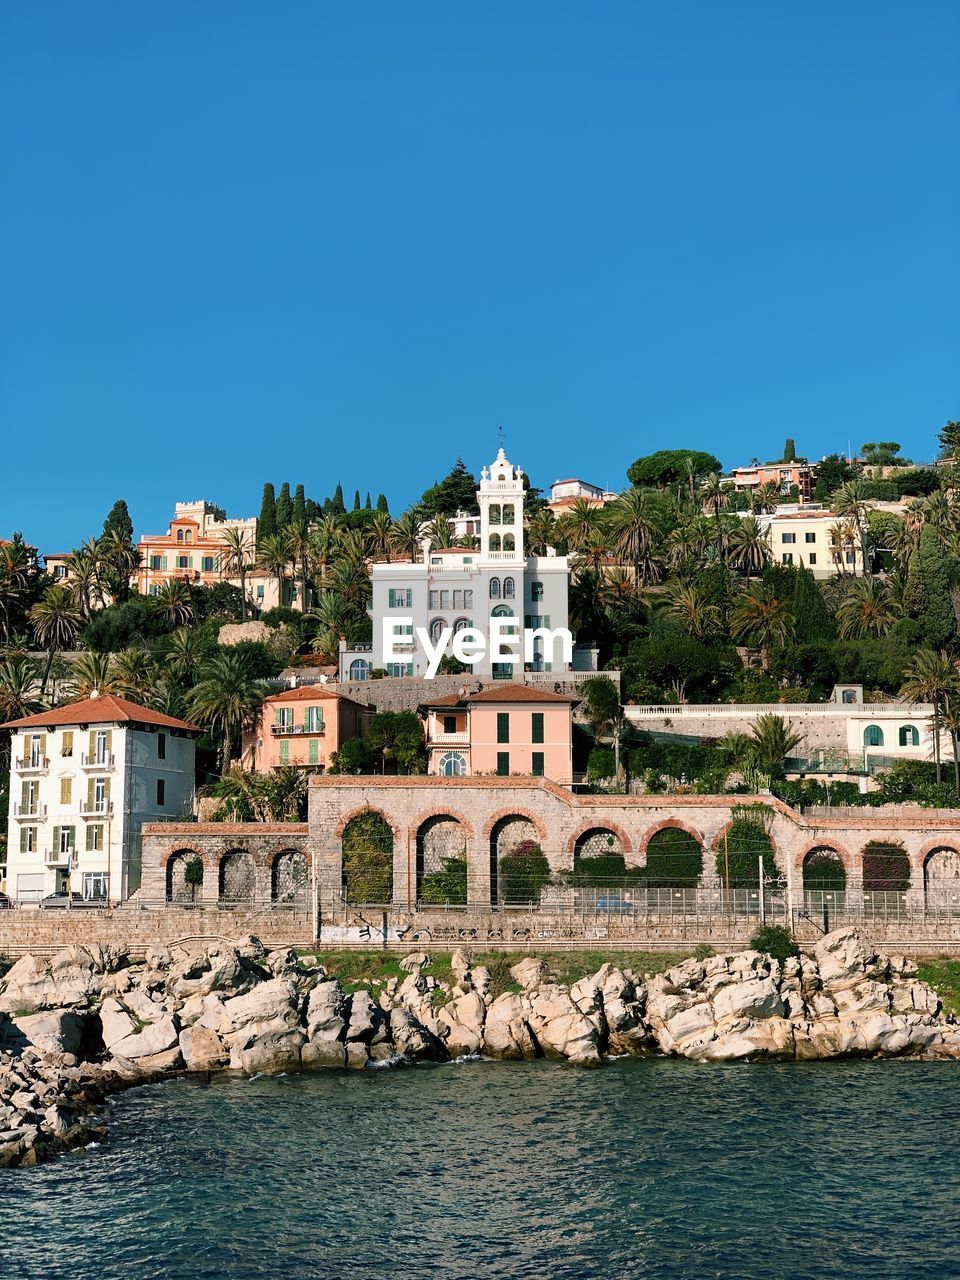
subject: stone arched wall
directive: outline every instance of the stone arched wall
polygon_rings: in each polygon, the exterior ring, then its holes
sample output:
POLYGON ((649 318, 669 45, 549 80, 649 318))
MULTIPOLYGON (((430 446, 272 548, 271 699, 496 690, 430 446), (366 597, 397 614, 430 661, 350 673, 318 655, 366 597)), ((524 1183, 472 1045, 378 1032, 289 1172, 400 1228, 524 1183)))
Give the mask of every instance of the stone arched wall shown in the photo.
POLYGON ((241 847, 234 847, 225 852, 218 863, 218 898, 225 903, 247 904, 254 902, 257 896, 257 871, 255 862, 251 852, 241 847))
POLYGON ((309 865, 306 856, 302 851, 294 849, 282 849, 273 856, 270 869, 271 875, 271 900, 276 903, 302 909, 306 906, 309 900, 309 865))
POLYGON ((600 852, 611 852, 622 853, 626 859, 633 854, 633 843, 624 828, 617 822, 599 820, 579 824, 576 830, 567 839, 567 853, 571 856, 591 856, 600 852), (585 837, 590 837, 594 832, 613 835, 616 842, 613 847, 607 845, 603 848, 594 847, 586 854, 581 844, 585 837))

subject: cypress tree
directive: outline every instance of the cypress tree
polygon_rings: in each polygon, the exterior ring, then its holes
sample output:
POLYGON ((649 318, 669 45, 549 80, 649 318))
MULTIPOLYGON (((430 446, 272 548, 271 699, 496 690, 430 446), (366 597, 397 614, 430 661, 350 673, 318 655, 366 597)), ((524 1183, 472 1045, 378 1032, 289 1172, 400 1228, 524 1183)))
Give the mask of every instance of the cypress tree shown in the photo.
POLYGON ((796 452, 794 438, 788 437, 785 442, 782 460, 787 463, 793 463, 796 459, 796 452))
POLYGON ((387 500, 384 494, 381 492, 378 496, 376 507, 377 511, 389 514, 389 508, 387 500))
POLYGON ((361 511, 361 502, 359 489, 355 490, 355 494, 353 506, 353 511, 361 511))
POLYGON ((346 510, 343 493, 342 484, 338 482, 331 504, 331 511, 337 514, 344 514, 346 510))
POLYGON ((364 509, 368 511, 372 509, 371 496, 369 491, 367 491, 365 500, 364 509))
POLYGON ((273 483, 267 482, 264 486, 260 513, 257 531, 257 543, 259 547, 265 538, 272 536, 277 532, 276 505, 275 489, 273 483))
POLYGON ((908 575, 906 598, 909 610, 920 624, 925 641, 936 649, 946 645, 956 630, 956 621, 951 601, 949 573, 945 559, 939 548, 936 531, 928 522, 921 533, 917 550, 911 560, 908 575))
POLYGON ((804 567, 797 569, 794 585, 792 607, 795 623, 795 636, 798 643, 814 643, 836 639, 836 628, 834 620, 827 607, 822 592, 811 571, 804 567))
POLYGON ((289 482, 283 482, 276 504, 276 523, 277 531, 281 532, 288 527, 293 517, 293 505, 289 482))
POLYGON ((312 522, 319 518, 321 509, 315 501, 311 498, 306 500, 305 507, 305 515, 308 522, 312 522))
POLYGON ((126 502, 122 499, 118 499, 113 505, 104 522, 103 529, 103 534, 114 532, 121 534, 128 542, 133 540, 133 526, 126 502))
POLYGON ((293 521, 297 524, 305 522, 307 518, 306 502, 303 484, 298 484, 295 490, 293 500, 293 521))

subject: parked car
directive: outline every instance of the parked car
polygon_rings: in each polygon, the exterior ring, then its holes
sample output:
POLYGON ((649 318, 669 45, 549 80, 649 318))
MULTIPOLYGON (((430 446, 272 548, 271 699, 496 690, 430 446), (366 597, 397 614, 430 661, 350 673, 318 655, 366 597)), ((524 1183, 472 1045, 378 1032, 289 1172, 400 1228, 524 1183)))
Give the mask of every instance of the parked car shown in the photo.
POLYGON ((71 893, 62 892, 44 897, 39 904, 40 909, 69 909, 102 907, 105 903, 100 899, 84 899, 80 893, 71 893))

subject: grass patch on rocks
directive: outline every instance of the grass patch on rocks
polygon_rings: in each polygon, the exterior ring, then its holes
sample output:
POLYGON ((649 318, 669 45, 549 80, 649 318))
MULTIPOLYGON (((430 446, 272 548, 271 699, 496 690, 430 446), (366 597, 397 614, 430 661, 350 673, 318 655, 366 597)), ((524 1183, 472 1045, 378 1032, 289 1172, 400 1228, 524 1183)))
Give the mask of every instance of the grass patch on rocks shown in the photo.
POLYGON ((918 977, 936 990, 942 1000, 945 1012, 960 1015, 960 960, 946 957, 935 957, 918 960, 918 977))

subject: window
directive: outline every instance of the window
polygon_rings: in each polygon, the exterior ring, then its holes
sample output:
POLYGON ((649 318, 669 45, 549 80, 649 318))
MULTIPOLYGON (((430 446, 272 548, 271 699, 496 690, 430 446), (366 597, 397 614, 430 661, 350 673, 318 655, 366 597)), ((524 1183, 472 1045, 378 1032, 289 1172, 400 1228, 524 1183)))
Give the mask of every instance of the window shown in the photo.
POLYGON ((104 778, 91 779, 92 787, 92 808, 95 813, 103 813, 107 812, 109 803, 109 787, 108 780, 104 778))
POLYGON ((61 757, 70 757, 73 753, 73 731, 64 731, 61 741, 61 757))
POLYGON ((72 798, 72 779, 69 777, 64 777, 60 779, 60 805, 70 805, 72 798))
POLYGON ((445 619, 438 617, 431 620, 429 628, 429 633, 431 642, 436 645, 440 639, 441 633, 445 624, 445 619))
POLYGON ((435 610, 439 608, 439 593, 436 589, 431 589, 428 594, 428 605, 430 610, 435 610))
POLYGON ((509 504, 504 504, 502 511, 502 523, 506 525, 513 524, 515 521, 515 509, 513 503, 509 504))
POLYGON ((184 533, 183 529, 177 529, 177 542, 184 542, 184 533))
POLYGON ((497 713, 497 743, 509 743, 510 739, 509 732, 509 721, 510 717, 508 712, 497 713))
POLYGON ((356 659, 350 663, 349 674, 349 678, 353 681, 362 681, 367 679, 370 667, 367 661, 363 659, 356 659))
POLYGON ((316 733, 323 731, 323 721, 322 708, 315 706, 306 708, 304 714, 304 731, 316 733))
POLYGON ((816 540, 816 533, 807 531, 805 534, 805 544, 814 544, 816 540))
POLYGON ((440 590, 440 606, 441 610, 449 610, 451 607, 451 594, 449 590, 440 590))
POLYGON ((503 540, 503 548, 504 552, 513 552, 516 548, 515 537, 511 534, 505 534, 503 540))
POLYGON ((843 690, 841 696, 842 703, 848 705, 856 703, 856 694, 854 690, 849 689, 847 690, 843 690))
POLYGON ((854 553, 851 551, 847 551, 845 555, 845 562, 850 565, 854 564, 854 553))
POLYGON ((539 777, 544 776, 544 752, 532 752, 532 775, 539 777))
POLYGON ((470 621, 466 618, 462 617, 457 619, 454 624, 454 634, 456 634, 471 626, 470 621))
POLYGON ((289 764, 289 739, 282 739, 279 745, 279 759, 281 764, 289 764))
POLYGON ((31 853, 36 852, 37 848, 38 828, 33 826, 21 828, 20 839, 20 853, 31 853))
POLYGON ((36 768, 40 767, 45 755, 45 745, 46 735, 38 735, 32 735, 27 739, 28 747, 27 757, 31 768, 36 768))
POLYGON ((544 592, 544 584, 540 581, 533 581, 530 585, 530 595, 531 601, 535 602, 542 601, 544 592))
POLYGON ((159 571, 163 568, 162 561, 162 557, 159 555, 152 555, 150 558, 150 568, 154 571, 159 571))
POLYGON ((503 580, 503 599, 512 599, 515 595, 515 583, 513 577, 508 577, 503 580))
POLYGON ((491 504, 489 508, 489 523, 498 525, 501 524, 501 506, 498 504, 491 504))
POLYGON ((87 851, 102 851, 104 847, 104 828, 102 824, 91 824, 87 826, 86 839, 86 847, 87 851))
POLYGON ((412 589, 408 588, 390 588, 388 591, 388 608, 408 608, 412 606, 412 589))
POLYGON ((394 677, 413 676, 413 663, 389 663, 386 668, 388 675, 394 677))
POLYGON ((110 751, 109 731, 103 729, 95 730, 91 764, 103 765, 107 763, 110 751))
POLYGON ((491 599, 500 598, 501 594, 501 587, 500 580, 497 576, 490 579, 489 586, 489 596, 491 599))
POLYGON ((497 763, 496 772, 498 776, 509 776, 510 768, 510 759, 509 752, 497 752, 497 763))
POLYGON ((71 826, 64 826, 54 829, 54 849, 61 854, 71 853, 75 848, 75 827, 71 826))
POLYGON ((544 742, 544 717, 543 713, 532 713, 531 722, 531 739, 533 743, 539 744, 544 742))
POLYGON ((165 779, 158 779, 156 783, 156 805, 162 807, 165 803, 165 779))
POLYGON ((446 734, 455 733, 457 730, 457 719, 455 715, 445 715, 443 718, 443 732, 446 734))
POLYGON ((463 594, 462 590, 454 590, 452 594, 452 605, 454 609, 458 610, 463 608, 463 594))
POLYGON ((83 898, 88 901, 101 901, 106 899, 107 893, 107 877, 105 873, 84 873, 82 883, 83 898))
POLYGON ((178 555, 176 559, 176 567, 179 569, 190 569, 192 566, 191 557, 184 555, 178 555))
POLYGON ((166 734, 162 732, 157 734, 157 759, 166 759, 166 734))
POLYGON ((810 553, 808 556, 808 561, 809 565, 817 565, 817 553, 810 553))
POLYGON ((787 565, 792 565, 793 561, 793 557, 792 553, 783 553, 782 562, 787 565))
POLYGON ((910 746, 914 747, 919 746, 919 734, 917 728, 912 725, 904 725, 899 730, 899 746, 910 746))
POLYGON ((185 533, 185 542, 190 543, 192 542, 192 531, 188 529, 185 533))
POLYGON ((784 532, 781 539, 783 544, 793 545, 796 541, 796 537, 795 533, 789 532, 784 532))
POLYGON ((864 730, 863 740, 864 746, 871 747, 884 746, 884 737, 882 729, 879 726, 871 725, 864 730))
POLYGON ((441 776, 465 776, 467 771, 465 758, 462 754, 454 752, 447 752, 440 757, 438 769, 441 776))
POLYGON ((489 548, 490 552, 500 552, 501 548, 501 539, 499 534, 495 533, 490 535, 489 540, 489 548))
POLYGON ((473 589, 464 589, 464 609, 470 609, 473 605, 473 589))
POLYGON ((256 597, 258 601, 263 601, 265 597, 265 588, 264 584, 259 584, 256 589, 256 597))
POLYGON ((215 557, 211 556, 203 556, 201 562, 201 567, 204 572, 211 572, 215 571, 216 565, 215 557))
POLYGON ((275 723, 277 728, 282 731, 288 731, 293 729, 293 709, 289 707, 280 707, 275 709, 275 723))

